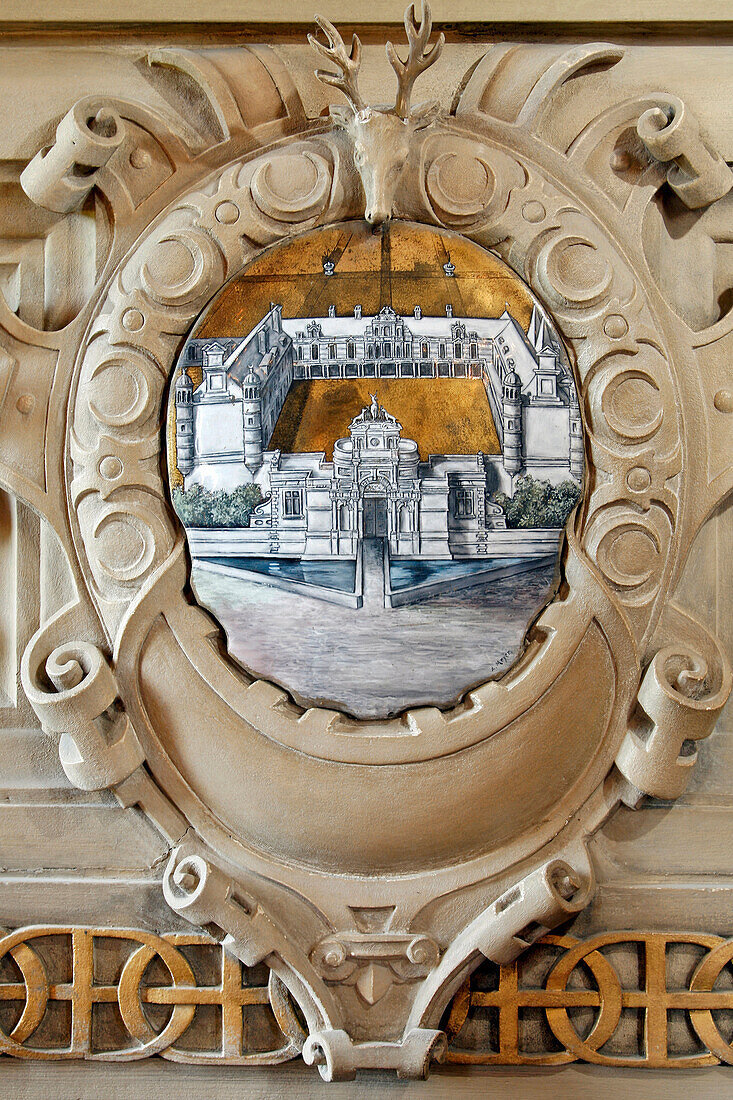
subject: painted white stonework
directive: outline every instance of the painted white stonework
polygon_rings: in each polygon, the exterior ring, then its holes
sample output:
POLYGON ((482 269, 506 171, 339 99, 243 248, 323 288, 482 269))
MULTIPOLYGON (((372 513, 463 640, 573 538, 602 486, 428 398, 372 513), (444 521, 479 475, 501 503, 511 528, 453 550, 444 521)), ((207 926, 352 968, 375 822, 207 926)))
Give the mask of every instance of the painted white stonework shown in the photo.
MULTIPOLYGON (((177 463, 187 489, 196 484, 212 491, 256 483, 265 501, 254 512, 249 529, 238 530, 234 543, 237 556, 355 557, 361 537, 387 537, 390 555, 442 559, 502 554, 506 524, 501 509, 490 500, 497 491, 511 494, 517 476, 525 472, 554 484, 570 478, 580 483, 583 470, 582 430, 574 383, 557 338, 536 306, 527 333, 507 311, 499 318, 454 318, 449 306, 444 317, 423 316, 419 305, 408 318, 385 306, 376 317, 363 317, 360 305, 347 317, 338 317, 333 306, 326 317, 283 319, 281 306, 275 305, 246 337, 188 341, 175 384, 177 463), (435 455, 420 463, 417 442, 401 437, 401 424, 375 400, 349 425, 349 436, 334 442, 334 462, 327 462, 324 453, 288 454, 266 449, 293 379, 354 378, 479 378, 484 385, 503 453, 435 455), (203 380, 195 391, 187 367, 194 364, 202 367, 203 380)), ((216 536, 188 530, 192 552, 233 553, 231 530, 216 536)))

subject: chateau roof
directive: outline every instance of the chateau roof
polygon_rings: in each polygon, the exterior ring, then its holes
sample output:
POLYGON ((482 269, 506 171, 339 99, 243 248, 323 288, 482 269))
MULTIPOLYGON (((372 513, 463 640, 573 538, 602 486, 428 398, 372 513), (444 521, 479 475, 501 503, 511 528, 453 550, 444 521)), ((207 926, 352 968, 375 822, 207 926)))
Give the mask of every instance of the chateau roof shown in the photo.
MULTIPOLYGON (((537 351, 519 323, 506 309, 499 318, 475 318, 471 317, 423 315, 418 318, 411 314, 398 314, 390 307, 383 307, 377 317, 403 321, 406 329, 415 339, 432 338, 450 342, 453 338, 453 326, 458 323, 464 325, 469 333, 494 340, 501 348, 505 361, 513 360, 508 366, 519 374, 522 386, 526 388, 531 384, 537 364, 537 351)), ((363 336, 374 316, 345 314, 340 316, 330 316, 306 318, 282 318, 283 329, 290 337, 306 332, 309 322, 318 323, 323 338, 330 339, 363 336)), ((530 325, 530 334, 546 343, 548 339, 546 323, 535 307, 530 325)))
POLYGON ((480 379, 425 378, 420 380, 393 378, 358 378, 308 381, 295 381, 288 394, 268 447, 281 449, 283 454, 297 452, 324 452, 330 458, 334 441, 346 436, 349 422, 370 401, 370 393, 376 392, 380 404, 386 407, 402 426, 403 437, 419 441, 420 458, 427 459, 429 454, 478 453, 500 453, 500 446, 485 388, 480 379))
MULTIPOLYGON (((500 318, 464 318, 457 316, 425 316, 416 319, 413 314, 394 314, 395 318, 404 322, 406 328, 416 337, 452 338, 452 326, 457 323, 464 324, 468 330, 482 336, 493 338, 503 331, 509 321, 514 321, 508 314, 500 318)), ((357 318, 350 314, 308 318, 282 318, 283 331, 293 337, 298 332, 305 332, 309 321, 315 321, 320 327, 324 338, 345 337, 363 335, 370 322, 374 319, 372 315, 367 315, 357 318)))

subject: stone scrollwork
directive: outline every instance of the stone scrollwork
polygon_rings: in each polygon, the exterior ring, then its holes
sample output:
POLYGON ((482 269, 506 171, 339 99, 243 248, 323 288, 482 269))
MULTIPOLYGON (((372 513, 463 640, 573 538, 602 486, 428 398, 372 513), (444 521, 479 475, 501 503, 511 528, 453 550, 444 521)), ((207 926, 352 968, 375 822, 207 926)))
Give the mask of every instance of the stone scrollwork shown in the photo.
POLYGON ((265 911, 260 904, 235 887, 235 883, 206 856, 197 851, 190 851, 183 846, 172 850, 163 880, 164 897, 170 908, 192 923, 204 927, 221 943, 223 948, 240 959, 245 966, 255 966, 265 960, 289 988, 292 984, 297 991, 299 1003, 311 1027, 332 1023, 338 1016, 338 1009, 328 990, 311 964, 265 911))
POLYGON ((638 695, 641 720, 630 727, 615 761, 619 771, 639 793, 663 799, 675 799, 684 792, 698 755, 697 742, 709 735, 731 691, 731 670, 720 657, 711 668, 701 655, 692 651, 681 652, 680 647, 667 646, 656 653, 640 684, 638 695))
MULTIPOLYGON (((575 114, 562 111, 565 83, 619 62, 620 46, 495 46, 463 76, 450 109, 409 106, 413 81, 440 57, 427 6, 406 14, 408 59, 387 51, 399 83, 394 108, 370 107, 357 89, 361 50, 323 19, 317 49, 333 68, 317 78, 348 95, 349 107, 309 120, 290 77, 275 54, 246 50, 218 66, 192 51, 161 51, 148 59, 147 78, 183 73, 182 102, 207 99, 197 128, 172 108, 169 116, 129 104, 80 102, 60 123, 53 149, 33 159, 22 177, 27 195, 57 211, 71 211, 103 187, 114 224, 93 293, 79 317, 58 333, 40 333, 9 319, 1 335, 19 397, 0 400, 2 483, 45 515, 68 558, 78 598, 36 634, 23 657, 23 686, 45 730, 57 738, 64 771, 77 788, 113 791, 118 800, 147 814, 170 848, 161 886, 167 904, 248 968, 267 965, 274 975, 255 1003, 271 1004, 286 1039, 259 1060, 273 1062, 302 1053, 327 1079, 348 1078, 360 1068, 390 1067, 403 1076, 422 1076, 445 1049, 472 971, 489 964, 514 977, 517 957, 583 910, 595 888, 587 841, 619 803, 678 796, 732 684, 726 656, 703 628, 673 611, 672 596, 694 535, 732 486, 731 409, 724 383, 726 322, 694 331, 661 295, 644 249, 644 227, 665 180, 691 208, 713 203, 728 192, 730 173, 680 104, 659 93, 611 104, 591 96, 575 114), (255 678, 225 658, 213 621, 191 599, 183 540, 169 503, 161 466, 164 401, 182 338, 213 294, 263 247, 314 228, 362 219, 377 225, 393 217, 459 232, 504 259, 545 303, 567 345, 576 375, 587 475, 585 495, 566 530, 557 595, 531 626, 522 658, 499 679, 476 686, 457 707, 415 707, 396 718, 361 722, 333 709, 298 706, 282 688, 255 678)), ((126 977, 123 1018, 134 1043, 120 1058, 161 1051, 182 1058, 177 1044, 198 1002, 186 957, 152 935, 126 977), (129 994, 156 951, 172 977, 169 993, 129 994), (157 1037, 139 1006, 154 995, 173 1008, 168 1027, 157 1037)), ((615 1026, 612 1007, 587 1041, 571 1031, 564 1001, 542 990, 548 1019, 564 1045, 559 1061, 595 1055, 615 1026)), ((3 1044, 18 1055, 43 1013, 38 1001, 3 1044)), ((43 988, 32 952, 5 938, 29 988, 43 988)), ((222 1060, 250 1062, 236 1028, 224 1036, 222 1060)), ((611 983, 599 946, 583 951, 563 946, 611 983)), ((235 1005, 255 1002, 239 979, 235 1005)), ((582 1004, 598 1007, 595 989, 582 1004)))
POLYGON ((59 757, 65 773, 73 785, 84 790, 96 790, 112 788, 129 778, 144 761, 144 755, 134 730, 120 700, 118 685, 108 663, 99 648, 89 642, 72 642, 59 645, 51 651, 42 667, 33 668, 32 661, 37 651, 31 644, 25 658, 24 673, 25 690, 45 730, 59 736, 59 757))
POLYGON ((509 963, 534 942, 586 905, 593 893, 593 872, 584 852, 576 869, 563 860, 554 860, 537 869, 515 884, 460 932, 446 952, 439 965, 420 986, 414 1001, 408 1025, 437 1026, 452 997, 481 957, 502 965, 509 963))
POLYGON ((125 127, 117 111, 105 102, 86 99, 77 102, 58 124, 54 143, 49 149, 39 152, 22 172, 20 181, 29 198, 49 210, 67 213, 80 207, 96 183, 99 170, 104 167, 126 138, 125 127))
POLYGON ((372 933, 350 931, 339 935, 330 936, 318 943, 311 953, 311 960, 327 982, 343 982, 353 979, 357 992, 367 1004, 373 1005, 385 995, 394 981, 414 981, 424 978, 437 964, 440 953, 438 946, 429 936, 400 933, 372 933))
POLYGON ((667 164, 667 180, 670 186, 691 210, 707 206, 726 195, 733 186, 733 173, 718 152, 705 141, 701 134, 698 122, 678 97, 670 96, 667 107, 650 108, 641 115, 637 124, 637 131, 645 146, 656 159, 667 164))
POLYGON ((273 925, 258 906, 252 907, 232 896, 232 882, 199 854, 185 854, 177 849, 172 852, 163 881, 164 897, 169 906, 192 923, 204 926, 222 928, 236 945, 236 953, 247 966, 256 965, 274 951, 276 942, 273 925))
POLYGON ((316 1032, 310 1034, 303 1049, 303 1057, 307 1064, 317 1066, 324 1081, 351 1080, 355 1078, 357 1070, 379 1068, 395 1070, 399 1078, 426 1078, 432 1061, 443 1062, 447 1048, 447 1041, 443 1031, 432 1029, 411 1029, 398 1044, 378 1042, 367 1044, 355 1044, 345 1030, 316 1032))

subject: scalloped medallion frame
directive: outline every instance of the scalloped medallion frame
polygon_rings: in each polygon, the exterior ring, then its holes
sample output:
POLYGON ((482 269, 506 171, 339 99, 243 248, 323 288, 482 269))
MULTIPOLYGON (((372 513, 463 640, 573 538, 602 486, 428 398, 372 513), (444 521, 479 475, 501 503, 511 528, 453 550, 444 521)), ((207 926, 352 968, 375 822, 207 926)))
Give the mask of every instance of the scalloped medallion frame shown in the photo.
MULTIPOLYGON (((246 125, 230 94, 183 51, 156 60, 192 75, 214 106, 221 140, 198 144, 176 121, 129 103, 108 101, 119 139, 84 185, 98 187, 112 210, 109 256, 86 309, 60 333, 38 333, 3 308, 2 323, 18 365, 6 405, 19 420, 2 466, 4 482, 46 516, 70 558, 80 597, 37 632, 23 659, 23 684, 73 783, 84 789, 106 789, 147 815, 171 845, 162 889, 173 910, 214 934, 247 965, 267 961, 277 1020, 326 1079, 349 1077, 359 1068, 394 1068, 401 1076, 422 1076, 445 1049, 445 1016, 455 992, 482 958, 508 963, 541 934, 576 914, 593 896, 593 872, 586 841, 620 802, 635 806, 646 793, 671 799, 683 791, 698 740, 709 732, 730 690, 730 670, 716 640, 670 600, 692 538, 732 483, 729 447, 732 400, 725 376, 731 321, 696 334, 665 302, 642 246, 644 213, 672 169, 651 155, 620 183, 610 164, 620 135, 670 98, 653 95, 604 109, 566 150, 543 138, 540 125, 566 80, 590 65, 617 61, 618 50, 587 46, 556 54, 512 121, 493 113, 489 89, 496 60, 492 50, 463 79, 452 108, 419 132, 395 195, 393 217, 461 233, 506 261, 547 307, 570 352, 581 404, 586 450, 586 496, 567 526, 559 592, 532 626, 523 656, 501 679, 485 683, 448 711, 422 706, 385 721, 358 721, 333 710, 299 708, 280 687, 249 677, 226 656, 218 626, 192 599, 184 540, 164 488, 162 423, 173 364, 185 334, 212 295, 261 249, 316 227, 363 218, 365 201, 349 135, 330 118, 307 120, 282 63, 262 49, 242 49, 238 83, 261 104, 261 117, 246 125), (22 403, 23 380, 38 363, 46 364, 46 394, 26 380, 42 419, 22 403), (43 455, 43 481, 28 472, 34 446, 43 455), (267 99, 277 89, 280 114, 267 99), (283 1007, 291 997, 302 1017, 283 1007)), ((101 104, 86 100, 74 117, 81 130, 98 113, 101 104)))

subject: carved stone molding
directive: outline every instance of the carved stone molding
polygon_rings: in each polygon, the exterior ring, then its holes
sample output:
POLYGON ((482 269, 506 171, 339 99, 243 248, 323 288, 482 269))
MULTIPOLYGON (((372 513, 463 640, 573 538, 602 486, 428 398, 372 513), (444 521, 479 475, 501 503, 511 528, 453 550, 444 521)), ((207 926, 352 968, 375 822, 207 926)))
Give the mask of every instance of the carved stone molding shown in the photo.
MULTIPOLYGON (((361 49, 347 49, 329 23, 327 58, 339 66, 354 111, 308 120, 282 61, 265 49, 243 48, 218 65, 202 51, 154 51, 147 64, 184 75, 208 105, 204 123, 111 99, 80 102, 58 125, 55 144, 32 160, 20 179, 30 199, 51 210, 71 212, 96 192, 104 196, 106 228, 98 277, 86 306, 59 332, 41 331, 0 305, 0 368, 7 376, 0 409, 0 472, 4 485, 47 518, 68 558, 78 596, 37 631, 23 655, 23 686, 74 787, 113 792, 120 804, 146 813, 170 849, 161 889, 171 910, 207 932, 246 967, 269 966, 271 1003, 288 1038, 259 1060, 278 1060, 300 1051, 330 1080, 379 1066, 419 1077, 444 1050, 471 972, 487 961, 509 974, 518 955, 589 903, 595 884, 587 840, 621 803, 634 807, 647 795, 672 800, 685 790, 699 740, 708 735, 731 690, 731 669, 716 638, 671 599, 693 536, 733 483, 729 350, 733 312, 704 324, 667 296, 648 241, 660 191, 669 185, 687 207, 709 211, 726 201, 732 175, 683 104, 662 93, 591 106, 582 125, 570 130, 559 108, 565 83, 622 58, 618 46, 493 47, 458 82, 451 110, 409 108, 410 81, 438 55, 426 53, 430 25, 407 15, 408 61, 389 55, 401 83, 394 110, 365 106, 355 85, 361 49), (162 469, 163 411, 180 342, 212 295, 261 249, 319 226, 361 221, 394 217, 459 233, 505 260, 547 307, 570 352, 578 390, 588 473, 584 498, 566 529, 558 594, 533 623, 520 661, 449 709, 417 707, 393 719, 359 721, 335 710, 299 707, 282 688, 250 676, 225 656, 215 622, 192 601, 184 540, 169 503, 162 469)), ((570 1034, 565 999, 536 1001, 569 1057, 599 1059, 625 1002, 615 988, 581 1004, 602 1009, 590 1037, 570 1034)), ((156 1038, 132 998, 122 1017, 145 1054, 173 1048, 194 1016, 190 1003, 181 1001, 156 1038)), ((194 981, 170 941, 147 938, 133 971, 158 952, 175 985, 194 981)), ((712 1059, 728 1057, 694 1005, 689 1015, 712 1059)), ((31 982, 39 964, 18 938, 6 948, 31 982)), ((595 946, 586 963, 599 981, 611 978, 595 946)), ((16 1025, 18 1055, 40 1008, 16 1025)), ((234 1060, 256 1060, 231 1038, 234 1060)), ((503 1036, 508 1061, 524 1058, 503 1036)), ((668 1064, 655 1046, 650 1061, 668 1064)))

